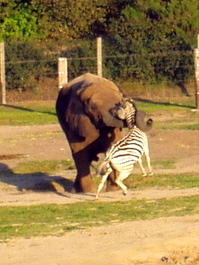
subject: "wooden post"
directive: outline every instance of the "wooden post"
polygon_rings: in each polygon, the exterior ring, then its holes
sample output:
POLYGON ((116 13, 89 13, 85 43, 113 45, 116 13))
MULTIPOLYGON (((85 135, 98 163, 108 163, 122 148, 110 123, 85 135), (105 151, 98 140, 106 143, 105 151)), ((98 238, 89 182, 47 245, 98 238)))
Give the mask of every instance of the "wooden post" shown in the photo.
POLYGON ((2 104, 6 104, 6 93, 5 76, 5 50, 4 43, 0 43, 0 81, 1 97, 1 102, 2 104))
POLYGON ((59 89, 61 89, 62 88, 64 84, 68 83, 68 65, 67 58, 59 58, 58 61, 58 75, 59 89))
POLYGON ((199 48, 199 33, 197 36, 197 48, 199 48))
POLYGON ((97 37, 97 73, 99 77, 102 77, 102 39, 101 37, 97 37))
POLYGON ((194 56, 195 72, 195 98, 196 110, 199 111, 199 34, 198 36, 198 48, 196 49, 194 49, 194 56))

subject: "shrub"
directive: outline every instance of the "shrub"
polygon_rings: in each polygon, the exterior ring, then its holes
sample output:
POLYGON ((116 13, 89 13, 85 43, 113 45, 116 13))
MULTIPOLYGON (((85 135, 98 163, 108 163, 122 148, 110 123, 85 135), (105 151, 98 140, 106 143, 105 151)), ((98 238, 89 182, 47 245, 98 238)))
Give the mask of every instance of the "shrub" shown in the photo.
POLYGON ((6 67, 6 83, 7 89, 13 89, 24 90, 36 88, 38 80, 42 74, 43 70, 42 70, 45 66, 45 61, 46 57, 44 53, 44 50, 32 42, 21 42, 13 43, 13 42, 5 45, 6 67))

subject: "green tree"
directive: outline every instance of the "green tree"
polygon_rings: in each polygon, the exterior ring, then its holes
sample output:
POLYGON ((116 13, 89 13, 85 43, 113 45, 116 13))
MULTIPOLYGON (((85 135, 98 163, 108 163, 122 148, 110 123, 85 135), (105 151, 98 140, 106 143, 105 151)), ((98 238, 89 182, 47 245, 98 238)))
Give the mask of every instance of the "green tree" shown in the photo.
POLYGON ((24 4, 21 6, 15 6, 15 8, 7 14, 7 15, 3 20, 0 27, 1 31, 0 36, 1 39, 5 41, 12 41, 13 39, 18 40, 30 40, 37 36, 41 35, 41 33, 38 19, 29 7, 28 5, 24 4))
POLYGON ((106 14, 106 7, 109 0, 66 0, 50 0, 52 1, 46 0, 42 1, 38 0, 30 0, 31 4, 34 8, 38 14, 39 19, 41 19, 42 23, 42 29, 45 30, 45 38, 52 38, 57 40, 64 39, 66 40, 82 38, 92 38, 96 34, 98 26, 103 24, 105 20, 106 14))
POLYGON ((177 83, 186 81, 193 71, 193 63, 191 51, 196 43, 196 37, 199 20, 199 14, 198 1, 178 0, 169 1, 165 0, 150 0, 146 1, 139 0, 135 1, 127 1, 120 3, 117 1, 112 1, 116 8, 114 13, 109 18, 109 31, 112 37, 111 48, 110 50, 110 43, 106 49, 106 56, 117 56, 122 58, 113 60, 111 59, 107 60, 107 68, 112 64, 113 72, 116 68, 116 76, 124 78, 131 78, 146 81, 151 79, 152 81, 165 79, 173 81, 177 83))
POLYGON ((33 89, 37 87, 37 83, 40 77, 43 73, 43 70, 45 66, 45 61, 46 57, 43 48, 39 47, 33 42, 29 42, 11 42, 5 46, 6 64, 6 81, 8 89, 18 89, 22 91, 29 89, 33 89))
MULTIPOLYGON (((10 42, 14 39, 22 41, 35 39, 47 47, 52 40, 57 50, 64 47, 66 51, 67 56, 81 57, 88 57, 95 52, 85 40, 93 40, 96 36, 101 35, 105 41, 103 41, 103 53, 106 66, 105 69, 107 74, 115 78, 119 78, 136 80, 143 82, 159 82, 163 80, 171 80, 176 83, 185 82, 193 73, 193 60, 192 49, 196 47, 199 24, 199 5, 198 0, 117 0, 42 0, 18 0, 12 1, 6 0, 2 0, 0 4, 1 11, 0 16, 0 39, 5 41, 10 42), (79 40, 72 44, 70 40, 79 40), (79 47, 82 40, 83 46, 79 47)), ((86 70, 91 68, 91 62, 83 61, 81 65, 76 62, 71 63, 76 75, 79 67, 86 70)))
POLYGON ((150 65, 149 59, 145 56, 148 52, 146 44, 146 35, 145 30, 148 26, 149 21, 144 13, 140 9, 139 11, 138 5, 134 3, 134 4, 123 6, 119 9, 117 14, 117 18, 113 17, 110 19, 109 31, 113 38, 107 38, 106 47, 106 57, 111 57, 106 60, 106 68, 112 68, 112 76, 126 79, 126 78, 138 80, 144 79, 147 80, 153 73, 153 69, 150 65))

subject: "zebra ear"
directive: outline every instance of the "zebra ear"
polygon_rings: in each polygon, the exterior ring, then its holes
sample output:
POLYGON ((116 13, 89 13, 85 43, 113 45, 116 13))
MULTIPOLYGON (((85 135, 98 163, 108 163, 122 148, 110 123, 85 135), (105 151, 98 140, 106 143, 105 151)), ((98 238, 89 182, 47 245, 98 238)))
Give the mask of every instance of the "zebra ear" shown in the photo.
POLYGON ((151 130, 153 124, 153 120, 151 119, 147 119, 149 120, 145 121, 146 114, 145 112, 141 110, 137 110, 136 113, 135 119, 136 125, 138 128, 144 132, 147 132, 151 130))

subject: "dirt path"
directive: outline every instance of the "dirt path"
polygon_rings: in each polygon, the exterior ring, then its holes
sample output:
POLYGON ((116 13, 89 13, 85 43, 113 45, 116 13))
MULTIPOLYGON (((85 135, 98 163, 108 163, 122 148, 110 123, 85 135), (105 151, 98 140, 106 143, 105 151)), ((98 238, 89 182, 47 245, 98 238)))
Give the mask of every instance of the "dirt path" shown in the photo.
MULTIPOLYGON (((1 265, 12 265, 17 264, 24 265, 28 264, 33 265, 78 265, 84 264, 95 265, 101 264, 112 265, 133 265, 187 264, 192 265, 199 264, 199 215, 182 217, 162 218, 154 220, 127 222, 120 224, 113 224, 106 226, 67 233, 64 237, 52 237, 24 239, 15 239, 0 245, 1 265)), ((47 125, 45 126, 0 126, 0 137, 1 157, 0 169, 7 168, 11 170, 14 166, 23 161, 67 159, 71 158, 70 150, 58 125, 47 125), (18 154, 15 159, 11 157, 18 154)), ((176 169, 154 169, 155 172, 171 173, 188 172, 199 172, 199 131, 167 131, 155 130, 149 134, 152 161, 172 158, 176 159, 176 169)), ((36 192, 32 189, 33 179, 29 176, 21 176, 15 175, 10 180, 0 179, 0 206, 11 205, 31 205, 47 203, 63 204, 94 200, 94 194, 71 194, 64 191, 62 186, 57 184, 54 191, 48 192, 36 192)), ((174 190, 170 189, 153 189, 130 191, 126 197, 122 196, 121 191, 101 194, 100 200, 107 201, 138 199, 144 198, 149 199, 156 199, 168 197, 199 195, 199 188, 174 190)), ((57 177, 72 178, 76 173, 72 172, 65 172, 57 172, 57 176, 43 176, 38 174, 38 178, 34 177, 34 181, 39 181, 57 177)))
POLYGON ((84 231, 79 231, 71 232, 62 237, 51 237, 24 239, 13 240, 6 244, 1 244, 1 253, 3 253, 3 264, 8 265, 12 264, 47 265, 82 265, 86 264, 93 265, 99 265, 103 264, 110 265, 139 265, 188 264, 199 264, 199 216, 183 217, 162 218, 154 220, 129 222, 101 227, 88 229, 84 231))

